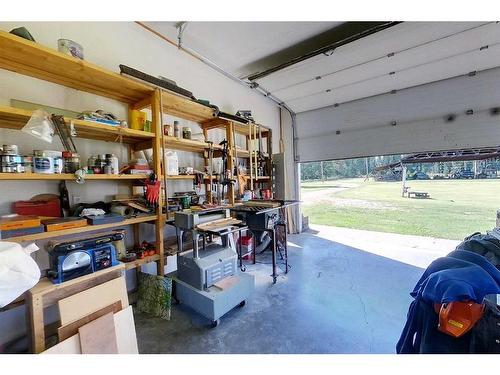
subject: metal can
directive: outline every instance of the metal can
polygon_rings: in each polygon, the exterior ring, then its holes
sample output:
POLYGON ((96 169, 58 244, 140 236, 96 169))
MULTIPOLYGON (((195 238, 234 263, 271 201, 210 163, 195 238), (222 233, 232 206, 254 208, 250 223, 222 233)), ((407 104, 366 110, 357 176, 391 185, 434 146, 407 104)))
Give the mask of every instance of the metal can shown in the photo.
POLYGON ((2 154, 5 155, 18 155, 18 146, 16 145, 3 145, 2 148, 2 154))
POLYGON ((22 173, 24 170, 22 163, 22 156, 18 155, 0 155, 0 171, 4 173, 22 173))
POLYGON ((54 158, 50 157, 43 157, 35 156, 33 162, 33 169, 35 173, 52 174, 54 173, 54 158))
POLYGON ((182 130, 183 138, 186 139, 191 139, 191 128, 189 127, 183 127, 183 132, 182 130))
POLYGON ((33 156, 29 155, 25 155, 24 157, 23 155, 23 165, 24 169, 23 172, 28 173, 32 173, 33 171, 33 156))
POLYGON ((72 174, 76 172, 76 171, 80 169, 80 158, 78 153, 74 153, 69 151, 64 151, 63 153, 64 165, 64 173, 72 174))
POLYGON ((54 172, 55 174, 59 174, 63 173, 64 167, 63 157, 56 157, 53 159, 54 167, 54 172))

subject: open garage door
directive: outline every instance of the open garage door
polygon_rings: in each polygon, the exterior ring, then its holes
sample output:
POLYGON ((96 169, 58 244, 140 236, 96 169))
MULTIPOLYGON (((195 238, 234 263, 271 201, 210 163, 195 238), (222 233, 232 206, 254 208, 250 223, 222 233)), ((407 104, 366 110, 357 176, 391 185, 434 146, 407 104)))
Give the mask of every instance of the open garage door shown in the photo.
POLYGON ((432 150, 446 150, 463 148, 496 146, 500 144, 500 112, 498 108, 500 104, 500 67, 476 73, 471 76, 464 76, 402 90, 394 94, 385 94, 340 105, 297 114, 298 140, 300 161, 308 161, 420 152, 432 150))
POLYGON ((474 147, 496 146, 500 144, 500 117, 496 108, 500 105, 500 24, 496 22, 403 22, 258 79, 258 83, 287 104, 297 115, 297 132, 298 154, 301 162, 378 155, 474 147))

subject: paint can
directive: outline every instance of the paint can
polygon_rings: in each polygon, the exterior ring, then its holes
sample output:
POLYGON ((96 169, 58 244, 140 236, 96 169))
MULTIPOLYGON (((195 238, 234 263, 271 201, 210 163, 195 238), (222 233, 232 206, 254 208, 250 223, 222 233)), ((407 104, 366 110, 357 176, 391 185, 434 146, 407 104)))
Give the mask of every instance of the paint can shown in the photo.
POLYGON ((54 166, 54 158, 52 157, 34 156, 33 168, 34 173, 51 174, 55 173, 54 166))
POLYGON ((24 172, 23 161, 23 157, 20 155, 0 155, 0 171, 3 173, 20 173, 24 172))

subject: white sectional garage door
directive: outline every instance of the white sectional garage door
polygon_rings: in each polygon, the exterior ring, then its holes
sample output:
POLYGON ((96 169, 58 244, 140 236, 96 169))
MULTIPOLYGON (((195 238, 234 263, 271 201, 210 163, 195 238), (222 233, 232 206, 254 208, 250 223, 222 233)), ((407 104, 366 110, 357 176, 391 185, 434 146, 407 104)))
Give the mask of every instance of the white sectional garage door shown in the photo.
POLYGON ((479 146, 491 146, 500 144, 500 116, 490 114, 490 108, 500 107, 500 40, 500 24, 496 22, 405 22, 302 62, 262 78, 256 82, 282 100, 297 113, 299 157, 301 161, 319 160, 479 146), (455 115, 452 121, 446 120, 449 114, 455 115), (467 110, 473 110, 473 114, 467 115, 467 110))

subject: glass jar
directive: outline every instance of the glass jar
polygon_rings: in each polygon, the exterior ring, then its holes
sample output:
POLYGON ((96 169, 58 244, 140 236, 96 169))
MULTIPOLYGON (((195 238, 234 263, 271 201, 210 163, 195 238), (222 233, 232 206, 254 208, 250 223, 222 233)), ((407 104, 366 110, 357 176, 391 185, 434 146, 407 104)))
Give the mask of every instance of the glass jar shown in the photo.
POLYGON ((69 151, 64 151, 62 157, 63 155, 64 163, 64 173, 74 174, 76 171, 80 169, 80 158, 78 153, 74 153, 69 151))
POLYGON ((183 136, 183 138, 186 139, 191 139, 191 129, 188 127, 183 127, 183 132, 182 130, 183 136))

